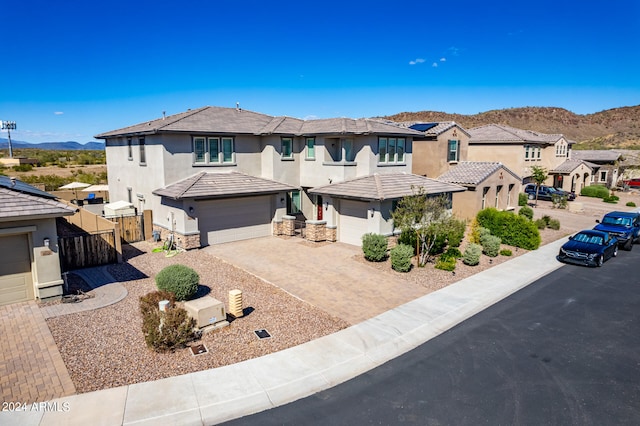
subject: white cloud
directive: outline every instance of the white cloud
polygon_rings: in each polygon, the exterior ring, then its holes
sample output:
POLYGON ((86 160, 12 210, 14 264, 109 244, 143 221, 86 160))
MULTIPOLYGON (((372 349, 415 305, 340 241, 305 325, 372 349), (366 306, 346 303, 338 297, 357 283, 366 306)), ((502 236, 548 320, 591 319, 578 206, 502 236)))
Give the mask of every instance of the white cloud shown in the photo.
POLYGON ((416 59, 409 62, 410 65, 414 65, 422 63, 426 62, 425 61, 425 59, 419 58, 416 59))
POLYGON ((54 115, 62 115, 65 113, 61 111, 56 111, 55 110, 54 115))
POLYGON ((443 58, 440 58, 440 62, 446 62, 446 58, 445 57, 441 57, 443 58))
POLYGON ((456 47, 453 46, 449 48, 448 51, 452 53, 450 54, 453 56, 459 56, 460 49, 456 47))
POLYGON ((438 63, 437 62, 433 62, 432 67, 437 68, 438 67, 438 63))

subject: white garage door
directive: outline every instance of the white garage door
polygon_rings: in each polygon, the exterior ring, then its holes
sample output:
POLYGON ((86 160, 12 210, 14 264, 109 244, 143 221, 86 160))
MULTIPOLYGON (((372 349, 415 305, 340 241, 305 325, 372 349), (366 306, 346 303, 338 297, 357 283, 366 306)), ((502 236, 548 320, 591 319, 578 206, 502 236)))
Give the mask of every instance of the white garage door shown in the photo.
POLYGON ((26 234, 18 234, 20 235, 4 236, 0 236, 0 305, 4 305, 34 299, 33 291, 29 250, 28 238, 26 234))
POLYGON ((361 238, 363 234, 367 233, 367 211, 369 204, 365 202, 356 201, 341 199, 339 212, 340 212, 338 229, 339 237, 339 241, 350 244, 361 246, 362 242, 361 238))
POLYGON ((271 213, 271 196, 259 196, 255 197, 238 198, 221 200, 212 200, 199 202, 197 207, 201 240, 202 245, 210 245, 259 237, 267 236, 272 234, 271 213))

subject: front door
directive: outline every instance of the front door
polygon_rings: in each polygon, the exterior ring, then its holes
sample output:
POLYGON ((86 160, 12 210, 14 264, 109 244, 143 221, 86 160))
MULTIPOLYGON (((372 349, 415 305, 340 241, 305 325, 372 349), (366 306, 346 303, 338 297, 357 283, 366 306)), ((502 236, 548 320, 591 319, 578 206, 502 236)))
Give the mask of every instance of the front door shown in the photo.
POLYGON ((319 195, 317 195, 316 198, 317 216, 317 220, 322 220, 323 218, 323 207, 322 209, 323 204, 322 197, 319 195))

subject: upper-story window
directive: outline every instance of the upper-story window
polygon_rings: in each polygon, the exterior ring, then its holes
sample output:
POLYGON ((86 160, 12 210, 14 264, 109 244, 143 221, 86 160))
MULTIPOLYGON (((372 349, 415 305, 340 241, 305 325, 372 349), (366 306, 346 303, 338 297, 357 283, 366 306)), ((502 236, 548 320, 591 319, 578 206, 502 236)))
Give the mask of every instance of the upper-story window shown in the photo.
POLYGON ((562 157, 566 157, 567 155, 567 145, 563 143, 558 143, 556 146, 556 156, 562 157))
POLYGON ((451 162, 455 162, 459 161, 459 157, 460 145, 458 140, 449 140, 448 143, 448 161, 451 162))
POLYGON ((140 160, 140 164, 146 164, 146 158, 145 143, 145 139, 144 137, 140 137, 139 140, 139 148, 140 160))
POLYGON ((536 146, 528 145, 524 145, 525 151, 525 161, 540 161, 541 159, 541 148, 536 146))
POLYGON ((127 144, 128 160, 132 161, 133 159, 133 153, 132 142, 132 138, 127 138, 127 144))
POLYGON ((289 137, 284 137, 282 138, 281 139, 281 158, 286 159, 293 159, 293 150, 292 152, 293 139, 289 137))
POLYGON ((406 138, 384 137, 380 137, 378 140, 378 152, 379 156, 378 163, 404 163, 405 159, 406 138))
POLYGON ((220 164, 233 164, 235 160, 234 140, 233 137, 193 137, 193 162, 200 165, 207 164, 211 165, 220 164))
POLYGON ((315 159, 315 138, 313 137, 307 137, 306 140, 306 159, 310 160, 315 159))
POLYGON ((351 163, 354 161, 355 154, 354 149, 354 142, 352 138, 327 138, 325 141, 325 150, 326 148, 325 158, 327 162, 337 162, 342 163, 346 162, 351 163))

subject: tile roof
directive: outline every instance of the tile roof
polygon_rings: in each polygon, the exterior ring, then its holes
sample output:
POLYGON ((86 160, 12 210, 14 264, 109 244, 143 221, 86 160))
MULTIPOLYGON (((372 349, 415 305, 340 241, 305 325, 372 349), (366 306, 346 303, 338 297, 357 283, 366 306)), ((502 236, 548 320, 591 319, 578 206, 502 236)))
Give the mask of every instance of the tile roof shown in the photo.
POLYGON ((131 126, 99 134, 95 138, 106 139, 111 137, 153 134, 161 132, 179 133, 181 132, 198 133, 239 134, 267 135, 272 134, 297 135, 332 134, 380 134, 418 136, 422 133, 396 125, 372 119, 333 118, 329 119, 305 120, 283 116, 275 117, 242 109, 207 106, 197 109, 141 123, 131 126))
POLYGON ((595 162, 597 161, 606 162, 614 162, 619 160, 622 154, 618 152, 609 150, 572 150, 571 154, 572 158, 595 162))
POLYGON ((54 195, 39 189, 31 185, 25 183, 15 178, 11 178, 7 176, 0 176, 0 187, 7 188, 17 192, 21 192, 30 194, 45 198, 49 198, 53 199, 57 198, 54 195))
POLYGON ((15 190, 0 186, 0 222, 33 219, 59 217, 61 216, 72 215, 77 209, 64 203, 58 201, 49 193, 49 197, 45 197, 15 190))
POLYGON ((600 166, 588 162, 584 160, 578 159, 568 159, 559 165, 554 169, 549 171, 552 173, 570 173, 578 167, 583 164, 592 170, 595 168, 600 168, 600 166))
POLYGON ((514 143, 523 144, 527 143, 548 144, 554 144, 564 136, 561 134, 547 134, 526 130, 519 129, 504 125, 490 124, 474 128, 468 130, 470 137, 469 143, 514 143))
POLYGON ((504 170, 521 182, 521 177, 516 174, 500 162, 476 162, 464 161, 459 163, 454 167, 437 178, 438 180, 451 183, 467 186, 474 186, 479 184, 488 178, 493 174, 499 170, 504 170))
POLYGON ((466 130, 454 121, 449 121, 447 122, 423 123, 415 123, 408 125, 409 128, 417 130, 423 126, 429 127, 422 132, 426 135, 431 136, 437 136, 449 130, 454 127, 458 127, 458 129, 468 136, 470 136, 467 130, 466 130))
POLYGON ((192 176, 162 188, 154 190, 152 194, 178 200, 189 198, 201 199, 220 198, 227 198, 237 196, 244 196, 277 193, 299 189, 298 188, 272 180, 253 176, 237 172, 216 173, 212 172, 201 172, 192 176))
POLYGON ((390 173, 388 174, 377 174, 351 179, 346 181, 313 188, 308 192, 322 195, 326 195, 338 198, 346 198, 364 200, 379 200, 396 199, 415 194, 415 188, 424 187, 426 194, 437 194, 453 192, 460 192, 466 190, 463 187, 456 185, 412 174, 404 173, 390 173))

